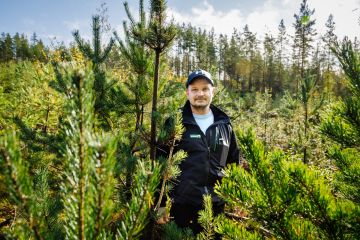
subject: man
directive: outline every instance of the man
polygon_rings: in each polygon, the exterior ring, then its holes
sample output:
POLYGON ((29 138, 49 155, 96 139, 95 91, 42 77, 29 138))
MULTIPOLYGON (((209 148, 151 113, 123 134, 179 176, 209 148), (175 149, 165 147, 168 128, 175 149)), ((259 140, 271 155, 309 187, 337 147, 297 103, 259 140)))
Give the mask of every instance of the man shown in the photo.
POLYGON ((182 110, 182 117, 185 130, 181 140, 177 145, 175 151, 181 149, 187 152, 188 156, 180 163, 181 174, 177 179, 173 190, 171 194, 173 202, 170 214, 174 219, 177 225, 183 228, 190 227, 195 234, 201 231, 201 227, 197 221, 198 217, 198 211, 202 209, 203 199, 203 194, 210 194, 212 198, 214 215, 216 215, 224 211, 224 203, 214 192, 215 183, 223 177, 222 170, 227 164, 234 163, 239 163, 239 151, 232 128, 229 117, 219 109, 211 104, 214 94, 214 84, 211 75, 206 71, 202 70, 198 70, 191 73, 188 77, 186 84, 186 89, 187 101, 182 110))

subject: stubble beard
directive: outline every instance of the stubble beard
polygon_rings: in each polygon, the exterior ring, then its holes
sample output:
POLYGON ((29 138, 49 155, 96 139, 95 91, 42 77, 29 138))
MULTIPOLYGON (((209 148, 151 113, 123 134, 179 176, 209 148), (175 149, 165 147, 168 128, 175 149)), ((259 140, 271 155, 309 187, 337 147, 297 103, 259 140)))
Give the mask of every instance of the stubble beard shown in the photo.
POLYGON ((192 105, 191 104, 192 108, 199 110, 203 110, 206 109, 209 105, 192 105))
POLYGON ((208 103, 206 99, 203 100, 207 102, 205 103, 203 103, 197 104, 195 99, 195 102, 192 104, 190 105, 195 109, 199 110, 203 110, 209 107, 210 105, 209 101, 208 103))

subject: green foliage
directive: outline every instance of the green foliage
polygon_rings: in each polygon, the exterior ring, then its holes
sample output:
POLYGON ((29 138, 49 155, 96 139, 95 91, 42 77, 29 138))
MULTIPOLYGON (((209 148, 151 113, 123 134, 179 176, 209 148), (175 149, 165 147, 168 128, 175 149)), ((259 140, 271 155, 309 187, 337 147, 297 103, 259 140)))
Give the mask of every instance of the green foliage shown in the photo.
POLYGON ((171 222, 165 225, 163 235, 161 239, 168 240, 190 240, 194 239, 191 229, 188 228, 184 229, 178 227, 175 222, 171 221, 171 222))
MULTIPOLYGON (((176 35, 176 29, 175 25, 171 22, 172 23, 167 24, 166 19, 167 19, 166 12, 166 0, 150 0, 150 14, 147 27, 143 29, 141 23, 136 26, 131 26, 133 27, 132 32, 136 38, 143 42, 149 47, 154 50, 160 53, 169 47, 176 35)), ((142 5, 142 0, 140 0, 140 5, 142 5)), ((139 15, 143 17, 143 14, 139 15)))
POLYGON ((305 74, 305 70, 308 69, 308 58, 310 54, 310 51, 313 47, 311 43, 314 41, 314 36, 316 35, 316 31, 314 27, 316 20, 311 18, 314 15, 315 9, 311 10, 308 5, 307 0, 303 0, 301 4, 299 14, 294 14, 295 22, 293 25, 295 29, 295 34, 293 47, 294 51, 294 56, 296 63, 295 62, 296 68, 296 74, 302 78, 304 78, 305 74))
MULTIPOLYGON (((344 71, 348 78, 348 86, 350 93, 334 105, 324 120, 321 129, 324 134, 333 141, 334 145, 330 147, 328 152, 330 157, 335 160, 335 164, 337 168, 334 181, 334 186, 339 196, 346 199, 355 204, 357 208, 353 212, 354 216, 359 220, 359 186, 360 160, 359 156, 360 138, 360 103, 359 99, 360 93, 360 57, 359 52, 354 49, 351 41, 346 38, 341 42, 333 42, 332 50, 340 62, 344 71)), ((359 232, 359 222, 350 225, 355 231, 359 232)))
POLYGON ((360 78, 360 60, 359 51, 355 49, 354 44, 347 38, 346 38, 340 43, 335 41, 333 47, 332 45, 332 50, 338 59, 345 73, 348 78, 349 83, 348 86, 351 90, 352 92, 355 96, 359 96, 360 92, 360 86, 359 88, 360 78))
POLYGON ((26 60, 33 61, 48 62, 49 49, 43 44, 42 40, 37 39, 36 33, 33 34, 31 38, 31 42, 29 42, 29 39, 23 34, 16 33, 13 37, 8 33, 6 34, 3 32, 0 39, 0 62, 8 62, 14 60, 18 61, 22 61, 26 60))
POLYGON ((300 98, 302 103, 304 114, 303 120, 304 130, 303 154, 303 160, 304 164, 309 162, 307 150, 308 150, 309 140, 309 118, 317 112, 318 110, 323 104, 324 99, 322 95, 320 98, 317 103, 310 104, 310 101, 315 99, 316 91, 317 84, 314 77, 308 72, 307 72, 301 82, 300 89, 301 87, 301 96, 300 98), (312 109, 310 109, 310 106, 313 106, 312 109))
MULTIPOLYGON (((115 104, 115 111, 119 107, 123 109, 119 111, 134 113, 135 112, 136 116, 135 123, 135 133, 131 142, 134 147, 139 137, 137 136, 143 127, 145 106, 151 101, 151 84, 150 75, 153 71, 151 66, 152 56, 149 50, 145 48, 145 44, 137 39, 132 38, 131 32, 128 28, 127 24, 124 20, 123 25, 125 36, 124 42, 115 31, 114 33, 115 37, 119 44, 118 50, 129 63, 129 72, 125 81, 119 88, 115 88, 113 96, 116 97, 116 102, 123 102, 123 105, 115 104)), ((145 28, 145 16, 143 10, 142 2, 140 2, 140 23, 141 28, 145 28)), ((125 1, 124 6, 129 19, 132 24, 134 20, 129 10, 126 2, 125 1)))
POLYGON ((217 217, 216 222, 215 231, 221 235, 223 240, 235 240, 248 239, 252 240, 263 239, 257 232, 251 232, 246 229, 243 224, 225 217, 223 216, 222 216, 218 218, 217 217))
POLYGON ((94 75, 90 64, 84 69, 78 66, 72 64, 58 67, 58 80, 66 85, 66 95, 67 99, 66 106, 66 110, 67 116, 63 130, 66 137, 66 145, 63 151, 65 159, 63 180, 61 186, 62 198, 64 209, 63 215, 64 227, 66 238, 73 239, 83 239, 88 238, 101 239, 109 237, 109 233, 104 229, 108 225, 113 211, 113 206, 112 195, 114 190, 115 182, 113 172, 115 161, 114 157, 116 146, 115 140, 105 136, 97 135, 94 131, 93 95, 92 90, 94 79, 94 75))
POLYGON ((359 151, 353 148, 349 148, 341 149, 334 146, 329 152, 329 156, 336 161, 336 165, 340 171, 335 175, 336 179, 334 183, 336 188, 345 198, 350 200, 358 204, 360 203, 360 195, 359 188, 360 180, 359 176, 360 164, 359 151))
POLYGON ((357 126, 349 122, 347 118, 352 118, 346 112, 349 107, 352 108, 351 104, 352 100, 348 100, 349 105, 344 102, 339 102, 333 106, 333 112, 329 113, 327 117, 325 118, 321 128, 324 134, 325 134, 339 144, 344 148, 355 148, 359 146, 360 136, 357 131, 357 126))
POLYGON ((210 195, 207 195, 203 196, 204 209, 200 211, 199 212, 199 216, 198 220, 202 227, 203 227, 203 231, 201 232, 197 235, 197 239, 201 240, 212 239, 213 239, 215 235, 214 228, 214 219, 212 209, 212 199, 210 195))
MULTIPOLYGON (((62 142, 58 127, 59 119, 62 113, 61 108, 63 100, 58 93, 49 87, 48 82, 54 75, 50 64, 33 63, 25 61, 17 63, 5 63, 0 66, 0 80, 5 91, 1 93, 1 97, 7 100, 1 102, 1 110, 0 123, 3 134, 7 135, 8 129, 17 130, 17 136, 21 141, 21 157, 25 160, 25 164, 27 171, 23 173, 28 175, 32 192, 32 201, 38 220, 43 236, 50 239, 56 236, 62 236, 61 229, 61 224, 57 216, 61 210, 61 204, 56 182, 59 178, 60 153, 59 148, 62 142)), ((15 220, 12 226, 16 226, 17 230, 11 229, 12 234, 16 234, 19 229, 19 225, 15 224, 24 220, 18 213, 13 202, 9 203, 6 199, 10 199, 12 195, 8 190, 8 186, 0 177, 0 195, 2 195, 0 205, 2 219, 6 223, 10 224, 15 220)), ((4 225, 4 227, 0 232, 4 233, 9 230, 8 225, 4 225)))
MULTIPOLYGON (((166 196, 180 172, 178 165, 185 156, 185 152, 178 152, 166 158, 149 159, 149 146, 174 148, 175 141, 181 137, 182 127, 178 109, 185 100, 183 80, 190 70, 197 67, 207 68, 214 76, 218 90, 214 102, 232 117, 232 124, 247 129, 252 126, 261 142, 255 140, 254 135, 237 132, 244 156, 249 161, 250 171, 232 165, 225 172, 225 178, 217 187, 218 194, 227 201, 226 214, 213 218, 211 211, 211 202, 208 197, 200 218, 204 231, 198 238, 212 238, 216 232, 226 239, 360 239, 359 180, 360 105, 359 58, 358 46, 347 39, 338 43, 333 33, 334 24, 329 17, 326 44, 331 45, 348 80, 346 90, 342 73, 335 71, 336 62, 328 58, 325 66, 320 52, 311 53, 314 43, 314 11, 309 9, 306 0, 302 2, 299 14, 295 16, 294 58, 288 61, 289 45, 285 38, 285 25, 281 21, 276 41, 269 32, 263 42, 263 52, 259 47, 261 43, 247 25, 242 31, 235 30, 231 36, 215 34, 190 25, 176 26, 166 19, 166 1, 150 1, 150 14, 146 17, 143 0, 139 4, 139 21, 133 19, 125 2, 125 9, 129 18, 129 25, 124 24, 125 39, 121 40, 115 33, 119 46, 113 49, 113 39, 104 48, 100 40, 102 20, 98 15, 93 18, 93 43, 84 42, 77 30, 74 35, 76 45, 47 48, 34 33, 29 42, 24 34, 1 34, 0 42, 0 238, 11 239, 137 239, 160 236, 164 239, 195 239, 189 229, 180 229, 172 222, 163 226, 155 225, 156 212, 161 202, 154 193, 166 196), (326 103, 321 96, 326 83, 327 100, 334 102, 336 95, 346 96, 332 105, 321 126, 321 130, 329 139, 320 138, 318 128, 320 107, 326 103), (297 161, 306 148, 309 166, 297 161), (157 132, 153 124, 158 127, 170 116, 174 119, 157 132), (167 51, 175 40, 176 50, 167 51), (334 160, 335 166, 326 157, 334 160)), ((167 199, 167 212, 171 204, 167 199)))
POLYGON ((153 195, 156 189, 159 184, 160 176, 160 167, 156 165, 154 169, 149 163, 149 159, 147 162, 138 162, 137 169, 134 176, 134 185, 131 191, 132 197, 130 201, 124 206, 126 206, 123 219, 120 224, 120 226, 117 231, 117 239, 141 239, 143 233, 142 231, 146 225, 149 220, 147 217, 153 204, 153 195))
MULTIPOLYGON (((49 170, 44 167, 37 169, 32 175, 29 165, 21 155, 20 150, 20 144, 13 131, 6 131, 1 137, 1 143, 0 150, 1 154, 0 163, 4 179, 0 179, 1 186, 4 184, 6 194, 10 202, 15 208, 15 216, 9 220, 12 226, 5 229, 3 233, 10 238, 25 239, 32 237, 36 239, 53 239, 62 236, 60 221, 56 218, 61 209, 59 199, 56 198, 57 194, 52 192, 49 185, 49 170)), ((0 205, 4 210, 7 209, 0 205)), ((2 215, 7 218, 10 216, 2 215)))
MULTIPOLYGON (((298 161, 292 162, 281 151, 277 150, 266 152, 263 145, 255 139, 253 133, 246 133, 238 132, 239 141, 244 154, 249 163, 250 171, 245 170, 238 166, 232 166, 225 170, 225 178, 216 187, 216 192, 234 208, 239 210, 243 214, 237 217, 241 220, 237 223, 248 232, 272 238, 271 236, 283 239, 316 239, 321 238, 330 239, 357 236, 356 228, 354 224, 357 218, 358 208, 353 203, 334 196, 326 181, 316 169, 312 169, 298 161)), ((234 223, 230 220, 228 228, 233 228, 234 223)))
POLYGON ((139 239, 148 220, 148 214, 153 204, 153 195, 160 179, 160 165, 152 169, 149 165, 150 161, 138 162, 134 177, 134 183, 129 202, 123 205, 116 202, 114 196, 117 183, 114 172, 117 147, 117 139, 96 131, 94 123, 94 115, 92 85, 94 80, 94 76, 91 64, 85 66, 72 63, 57 66, 57 79, 66 97, 65 114, 62 130, 65 140, 62 150, 64 157, 62 165, 57 166, 61 169, 57 184, 61 188, 54 191, 50 188, 47 168, 36 168, 34 177, 31 177, 28 166, 22 159, 13 134, 7 134, 2 137, 1 144, 1 157, 2 173, 5 177, 7 191, 12 204, 16 206, 22 214, 19 218, 15 218, 12 228, 7 230, 9 236, 15 236, 20 239, 26 239, 32 236, 36 239, 55 239, 59 238, 78 239, 107 239, 117 235, 122 239, 139 239), (115 225, 115 230, 109 228, 116 211, 120 211, 123 216, 115 225))
POLYGON ((166 4, 165 0, 150 0, 150 14, 148 23, 145 27, 145 14, 143 10, 143 1, 140 0, 140 22, 134 22, 128 10, 127 10, 131 23, 131 32, 135 39, 143 43, 155 52, 154 75, 152 98, 151 122, 150 145, 150 157, 154 162, 156 155, 156 138, 157 132, 156 130, 158 97, 159 79, 160 55, 170 46, 176 35, 176 30, 175 26, 172 22, 168 24, 166 21, 166 4))
POLYGON ((33 190, 30 184, 31 180, 28 174, 28 168, 21 156, 18 144, 19 144, 14 132, 10 132, 1 137, 1 165, 4 170, 5 180, 11 199, 15 205, 19 206, 19 210, 29 219, 29 226, 24 219, 18 220, 15 228, 14 229, 13 235, 19 238, 23 238, 33 236, 37 239, 42 239, 41 236, 40 224, 38 222, 39 218, 36 218, 37 213, 35 207, 34 209, 36 199, 33 194, 33 190))
POLYGON ((100 32, 100 16, 97 15, 92 18, 93 41, 92 49, 90 45, 90 44, 85 42, 80 36, 78 30, 74 31, 73 35, 78 46, 82 53, 90 60, 91 60, 94 65, 94 67, 99 64, 103 63, 107 57, 115 41, 111 38, 108 44, 104 49, 102 52, 102 48, 100 32))
POLYGON ((186 153, 181 150, 174 153, 174 149, 177 142, 181 139, 184 129, 182 124, 182 120, 181 113, 178 111, 175 116, 168 119, 166 124, 160 134, 159 139, 160 140, 167 143, 162 147, 160 147, 158 151, 160 156, 163 155, 161 151, 168 149, 168 154, 167 158, 162 163, 163 167, 162 176, 162 182, 159 196, 158 201, 155 207, 155 210, 159 209, 163 199, 162 200, 163 196, 167 195, 170 189, 172 188, 171 183, 173 181, 180 175, 181 171, 179 165, 186 157, 186 153))
POLYGON ((93 67, 95 80, 94 81, 93 88, 95 95, 95 113, 99 115, 99 119, 102 119, 101 126, 105 129, 111 129, 111 125, 109 122, 109 103, 108 94, 109 90, 113 87, 114 83, 113 81, 108 81, 107 77, 102 65, 109 55, 110 51, 114 44, 114 39, 110 38, 109 42, 106 47, 102 50, 100 26, 100 16, 97 15, 93 17, 92 29, 93 31, 92 48, 90 44, 86 42, 79 36, 79 31, 75 31, 73 34, 78 47, 83 55, 90 61, 93 63, 93 67))

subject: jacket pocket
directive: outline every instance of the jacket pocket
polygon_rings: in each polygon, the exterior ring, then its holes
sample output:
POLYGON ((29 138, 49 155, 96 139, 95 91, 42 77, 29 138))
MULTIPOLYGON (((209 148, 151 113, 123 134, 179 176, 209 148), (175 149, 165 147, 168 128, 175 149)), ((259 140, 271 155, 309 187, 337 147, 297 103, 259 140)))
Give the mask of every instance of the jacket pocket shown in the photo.
POLYGON ((230 133, 227 125, 222 124, 218 124, 210 133, 210 143, 213 156, 215 156, 211 159, 216 162, 218 166, 224 167, 226 164, 226 160, 229 152, 230 140, 230 133))

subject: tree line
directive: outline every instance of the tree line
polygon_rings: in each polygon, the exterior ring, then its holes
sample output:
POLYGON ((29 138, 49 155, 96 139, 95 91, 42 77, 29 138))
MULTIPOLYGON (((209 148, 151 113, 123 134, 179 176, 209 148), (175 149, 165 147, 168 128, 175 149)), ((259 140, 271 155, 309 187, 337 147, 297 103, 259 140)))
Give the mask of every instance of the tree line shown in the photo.
POLYGON ((37 60, 43 62, 48 61, 49 50, 44 44, 40 38, 39 40, 35 32, 32 36, 30 40, 23 34, 15 33, 14 37, 8 33, 2 32, 0 40, 0 62, 6 62, 14 60, 17 61, 21 61, 28 60, 33 61, 37 60))
MULTIPOLYGON (((338 63, 328 44, 337 40, 334 31, 336 27, 334 15, 330 14, 326 23, 326 33, 320 37, 316 29, 316 20, 314 16, 315 9, 311 9, 307 1, 302 1, 299 12, 294 14, 294 21, 292 25, 294 32, 294 36, 290 36, 283 20, 279 24, 277 33, 266 32, 261 39, 256 33, 251 31, 251 26, 247 25, 241 30, 235 28, 231 35, 222 34, 218 35, 213 30, 207 31, 189 24, 178 25, 179 35, 174 45, 170 65, 177 76, 185 77, 191 69, 200 68, 208 69, 216 76, 230 86, 235 87, 242 95, 252 92, 270 90, 273 96, 284 93, 284 91, 296 92, 300 85, 300 79, 305 76, 306 71, 310 71, 318 80, 319 86, 327 92, 332 92, 340 96, 342 88, 339 89, 338 69, 338 63)), ((354 39, 354 47, 358 49, 358 39, 354 39)))

